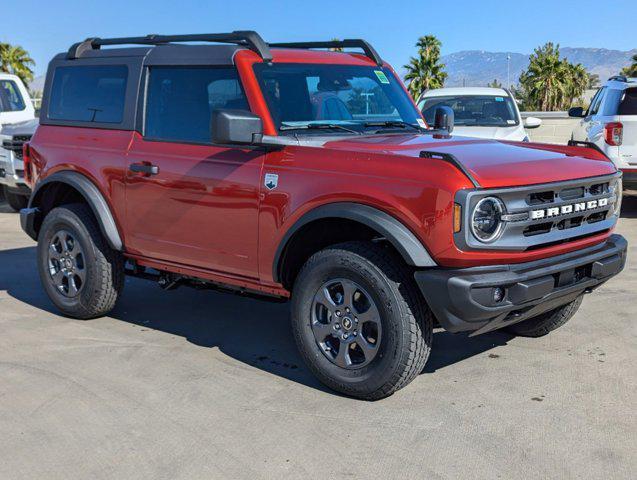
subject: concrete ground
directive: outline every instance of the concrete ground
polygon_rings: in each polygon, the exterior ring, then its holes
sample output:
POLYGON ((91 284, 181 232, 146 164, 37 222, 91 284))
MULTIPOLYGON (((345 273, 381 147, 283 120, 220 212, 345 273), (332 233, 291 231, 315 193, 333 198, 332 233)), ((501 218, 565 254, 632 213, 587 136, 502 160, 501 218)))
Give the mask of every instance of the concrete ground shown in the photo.
MULTIPOLYGON (((372 403, 344 398, 320 386, 301 363, 291 340, 287 306, 184 288, 167 294, 150 282, 129 279, 121 302, 108 318, 78 322, 58 315, 40 288, 34 260, 35 246, 19 229, 18 216, 0 205, 0 479, 272 479, 398 478, 403 479, 634 478, 637 470, 636 307, 637 268, 631 257, 624 272, 586 299, 581 310, 565 327, 542 339, 516 338, 497 332, 473 338, 436 331, 433 352, 424 372, 411 385, 386 400, 372 403)), ((627 197, 619 231, 629 238, 634 259, 637 242, 637 197, 627 197)))

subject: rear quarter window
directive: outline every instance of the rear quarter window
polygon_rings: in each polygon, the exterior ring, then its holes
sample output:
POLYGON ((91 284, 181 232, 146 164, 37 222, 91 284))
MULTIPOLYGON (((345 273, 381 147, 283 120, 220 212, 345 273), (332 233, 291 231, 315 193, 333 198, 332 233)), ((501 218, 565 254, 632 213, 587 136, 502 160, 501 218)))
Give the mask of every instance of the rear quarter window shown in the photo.
POLYGON ((56 120, 93 123, 122 123, 124 112, 126 88, 128 76, 128 67, 124 65, 102 65, 98 66, 69 66, 59 67, 55 70, 51 90, 47 119, 56 120))
POLYGON ((618 109, 618 115, 637 115, 637 88, 631 88, 625 90, 618 109))

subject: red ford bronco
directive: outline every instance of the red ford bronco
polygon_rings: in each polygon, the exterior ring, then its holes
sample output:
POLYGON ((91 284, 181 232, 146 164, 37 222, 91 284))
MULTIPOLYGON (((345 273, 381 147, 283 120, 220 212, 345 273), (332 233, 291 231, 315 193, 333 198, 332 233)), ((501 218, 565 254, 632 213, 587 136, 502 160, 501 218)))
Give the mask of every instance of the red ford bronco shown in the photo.
POLYGON ((622 270, 625 263, 627 242, 613 231, 620 213, 621 177, 611 161, 594 148, 471 139, 451 136, 453 111, 441 106, 433 126, 427 125, 393 69, 364 41, 267 44, 255 31, 220 34, 89 39, 56 56, 49 65, 39 127, 24 151, 25 171, 33 191, 28 208, 21 211, 22 228, 38 242, 37 257, 42 284, 53 303, 67 316, 85 319, 108 314, 122 293, 125 274, 157 280, 162 288, 191 285, 291 301, 292 331, 301 354, 311 371, 328 386, 347 395, 371 400, 387 397, 420 374, 430 353, 433 327, 475 335, 504 327, 515 335, 542 336, 566 323, 579 308, 583 296, 622 270), (361 54, 332 51, 343 48, 361 48, 361 54))

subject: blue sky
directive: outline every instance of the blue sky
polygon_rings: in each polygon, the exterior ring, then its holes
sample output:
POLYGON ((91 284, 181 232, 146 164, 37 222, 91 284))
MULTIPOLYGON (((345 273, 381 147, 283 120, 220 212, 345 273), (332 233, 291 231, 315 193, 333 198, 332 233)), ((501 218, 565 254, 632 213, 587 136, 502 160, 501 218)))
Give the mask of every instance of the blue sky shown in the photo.
POLYGON ((9 6, 19 5, 18 11, 26 14, 27 24, 20 22, 20 14, 11 15, 11 21, 4 20, 0 29, 0 41, 23 45, 36 61, 36 75, 44 74, 49 59, 57 52, 66 50, 72 43, 90 36, 119 36, 158 33, 164 34, 221 32, 242 29, 258 30, 267 41, 287 41, 361 37, 370 41, 384 58, 399 69, 414 52, 414 42, 423 34, 435 34, 443 43, 443 54, 466 50, 506 51, 528 53, 548 40, 572 47, 594 47, 625 50, 637 48, 637 0, 605 1, 580 0, 470 1, 427 1, 417 0, 413 2, 333 0, 302 1, 214 0, 203 1, 185 0, 39 0, 0 0, 0 11, 7 12, 9 6))

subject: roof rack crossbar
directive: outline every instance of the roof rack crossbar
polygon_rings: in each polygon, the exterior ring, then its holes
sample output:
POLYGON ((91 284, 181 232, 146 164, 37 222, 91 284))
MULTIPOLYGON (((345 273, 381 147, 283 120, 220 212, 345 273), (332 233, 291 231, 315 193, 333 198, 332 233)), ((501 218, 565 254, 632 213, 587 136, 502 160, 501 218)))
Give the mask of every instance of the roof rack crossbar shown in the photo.
POLYGON ((272 57, 269 46, 257 32, 251 31, 235 31, 230 33, 195 34, 179 35, 158 35, 154 34, 141 37, 99 38, 90 38, 84 41, 72 45, 67 54, 67 59, 73 59, 80 58, 85 51, 92 50, 98 50, 101 46, 118 45, 155 45, 166 44, 176 42, 209 42, 234 44, 248 47, 260 55, 264 62, 268 62, 272 61, 272 57))
POLYGON ((377 52, 367 41, 360 39, 347 39, 343 40, 322 41, 300 42, 278 43, 271 43, 270 47, 285 48, 309 49, 322 48, 332 49, 351 48, 358 48, 362 49, 366 56, 371 59, 380 66, 382 66, 383 62, 380 56, 377 52))
POLYGON ((628 80, 627 76, 623 75, 614 75, 616 76, 611 76, 609 79, 609 81, 615 80, 616 81, 624 82, 628 82, 628 80))

